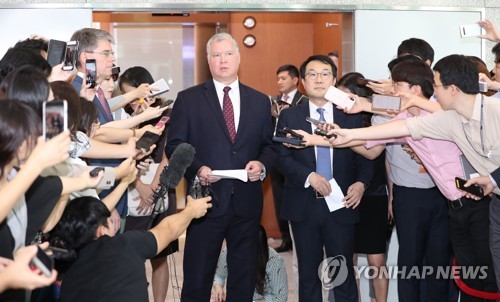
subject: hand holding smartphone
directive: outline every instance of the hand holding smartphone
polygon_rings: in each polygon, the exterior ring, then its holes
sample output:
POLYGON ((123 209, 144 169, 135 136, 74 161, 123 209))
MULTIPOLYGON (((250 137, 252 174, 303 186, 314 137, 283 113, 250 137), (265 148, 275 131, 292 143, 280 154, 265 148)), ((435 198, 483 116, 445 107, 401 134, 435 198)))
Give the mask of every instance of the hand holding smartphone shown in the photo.
POLYGON ((85 68, 86 66, 86 78, 85 80, 87 85, 90 84, 89 88, 94 88, 96 85, 96 60, 94 59, 88 59, 87 58, 85 68))
POLYGON ((47 255, 38 245, 37 248, 37 253, 33 258, 30 263, 30 267, 35 268, 33 269, 38 269, 45 275, 49 277, 52 275, 52 271, 54 267, 54 263, 52 258, 47 255))
POLYGON ((292 145, 299 146, 306 146, 302 143, 304 143, 304 141, 296 138, 280 137, 275 136, 273 139, 274 142, 285 143, 292 145))
POLYGON ((349 110, 353 107, 355 101, 353 98, 349 97, 349 95, 341 90, 334 87, 335 86, 330 86, 327 91, 324 97, 326 100, 344 109, 349 110))
POLYGON ((44 139, 48 140, 64 131, 68 129, 67 110, 67 100, 52 100, 54 101, 46 102, 48 101, 43 102, 42 110, 43 110, 43 119, 42 126, 44 139))
POLYGON ((160 128, 162 127, 169 121, 170 117, 168 116, 163 116, 157 123, 155 126, 155 128, 160 128))
POLYGON ((484 197, 484 193, 482 188, 478 185, 476 184, 470 185, 472 186, 466 187, 464 186, 467 181, 461 178, 457 177, 455 179, 456 186, 457 188, 466 192, 474 195, 478 197, 484 197))
POLYGON ((149 131, 146 131, 140 138, 136 143, 136 149, 143 151, 141 152, 145 152, 149 151, 150 147, 158 141, 160 137, 161 136, 157 134, 149 131))

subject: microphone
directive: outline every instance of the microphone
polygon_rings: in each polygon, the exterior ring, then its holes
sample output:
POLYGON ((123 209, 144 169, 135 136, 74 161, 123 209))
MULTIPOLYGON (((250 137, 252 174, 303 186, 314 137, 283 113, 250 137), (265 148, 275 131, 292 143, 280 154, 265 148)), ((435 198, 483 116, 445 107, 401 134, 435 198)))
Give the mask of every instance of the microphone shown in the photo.
POLYGON ((169 161, 169 163, 163 170, 160 176, 160 185, 165 187, 168 189, 172 189, 176 187, 182 178, 186 170, 191 164, 194 158, 196 152, 193 146, 187 143, 182 143, 176 147, 169 161))
POLYGON ((184 175, 186 170, 191 164, 194 158, 196 152, 194 147, 187 143, 183 143, 178 145, 172 154, 168 165, 164 167, 164 168, 160 175, 160 184, 153 196, 154 201, 153 202, 154 207, 148 224, 148 229, 150 229, 154 220, 158 214, 165 211, 163 201, 168 190, 176 188, 184 175))

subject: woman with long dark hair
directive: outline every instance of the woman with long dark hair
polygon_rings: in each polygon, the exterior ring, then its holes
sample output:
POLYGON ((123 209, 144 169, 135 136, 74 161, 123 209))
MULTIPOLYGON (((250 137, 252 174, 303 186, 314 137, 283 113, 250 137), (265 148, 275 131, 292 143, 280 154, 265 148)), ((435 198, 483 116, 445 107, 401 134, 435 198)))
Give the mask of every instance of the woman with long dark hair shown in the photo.
MULTIPOLYGON (((284 262, 280 255, 273 249, 268 247, 266 231, 261 224, 259 231, 259 236, 257 245, 258 253, 258 258, 256 270, 257 278, 253 300, 257 300, 269 302, 287 301, 288 295, 288 287, 286 269, 284 262)), ((212 301, 222 302, 226 300, 224 286, 228 274, 227 265, 227 250, 223 249, 219 257, 215 275, 212 296, 212 301)))

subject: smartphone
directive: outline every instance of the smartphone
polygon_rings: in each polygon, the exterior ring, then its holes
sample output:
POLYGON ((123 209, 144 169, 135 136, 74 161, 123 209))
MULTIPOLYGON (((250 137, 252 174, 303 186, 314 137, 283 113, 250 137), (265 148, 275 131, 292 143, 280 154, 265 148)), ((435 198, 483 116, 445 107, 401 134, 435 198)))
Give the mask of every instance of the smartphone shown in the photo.
POLYGON ((292 135, 292 139, 293 138, 301 140, 303 139, 303 135, 301 135, 297 133, 291 129, 287 127, 284 127, 283 130, 283 132, 288 133, 292 135))
POLYGON ((401 98, 399 97, 375 94, 373 95, 372 96, 372 110, 400 110, 401 106, 401 98))
POLYGON ((358 78, 357 80, 357 84, 363 86, 365 86, 369 83, 367 82, 372 82, 378 84, 380 84, 380 82, 374 80, 362 78, 358 78))
POLYGON ((326 100, 344 109, 349 110, 351 109, 355 102, 354 99, 350 98, 348 94, 339 89, 335 88, 334 86, 330 86, 327 91, 324 97, 326 100))
POLYGON ((47 60, 50 65, 52 67, 61 63, 64 61, 66 50, 67 44, 66 42, 52 39, 49 42, 47 54, 47 60))
POLYGON ((38 268, 43 274, 49 277, 52 275, 52 269, 54 268, 54 264, 53 259, 46 254, 38 245, 37 247, 37 253, 33 258, 30 263, 30 267, 34 268, 38 268))
POLYGON ((314 130, 314 134, 326 137, 327 138, 332 138, 332 137, 336 138, 338 136, 335 134, 328 135, 328 131, 322 129, 318 129, 318 128, 314 130))
POLYGON ((488 90, 487 83, 485 82, 479 81, 479 91, 482 92, 488 92, 488 90))
POLYGON ((162 103, 161 103, 159 107, 162 108, 166 107, 173 103, 174 101, 170 99, 166 101, 162 103))
POLYGON ((320 121, 310 117, 306 117, 306 121, 310 122, 312 124, 316 125, 316 126, 324 124, 326 122, 320 121))
POLYGON ((163 126, 169 121, 170 117, 168 116, 163 116, 157 123, 155 126, 157 128, 161 128, 163 126))
POLYGON ((43 102, 42 111, 43 109, 43 121, 42 126, 44 139, 48 140, 62 132, 68 129, 67 100, 53 100, 53 101, 47 102, 48 101, 43 102))
POLYGON ((154 91, 152 95, 150 95, 150 97, 154 97, 160 95, 169 91, 170 89, 166 81, 163 78, 159 80, 148 86, 151 87, 160 89, 158 91, 154 91))
POLYGON ((484 193, 483 190, 479 185, 475 184, 472 185, 468 187, 464 187, 464 186, 467 181, 464 179, 457 177, 455 179, 456 187, 459 189, 479 197, 484 197, 484 193))
POLYGON ((283 137, 279 137, 275 136, 274 138, 273 136, 273 141, 276 142, 283 143, 287 143, 293 145, 300 146, 304 146, 303 143, 305 141, 303 141, 299 139, 283 137))
POLYGON ((62 68, 62 70, 69 71, 73 70, 75 66, 77 55, 79 42, 77 41, 70 41, 66 43, 66 47, 65 51, 64 60, 62 68))
POLYGON ((476 37, 480 35, 481 35, 481 27, 477 24, 466 24, 468 25, 463 25, 459 26, 460 30, 460 34, 461 38, 470 37, 476 37))
POLYGON ((95 59, 88 59, 87 58, 85 68, 86 66, 86 84, 90 84, 90 88, 94 88, 96 84, 96 63, 95 59))
POLYGON ((144 152, 145 152, 149 151, 150 147, 158 141, 160 137, 160 135, 154 133, 149 131, 146 131, 140 138, 136 143, 136 149, 138 149, 144 152))
POLYGON ((89 172, 91 173, 89 173, 91 177, 97 177, 100 171, 104 171, 104 167, 96 167, 89 172))

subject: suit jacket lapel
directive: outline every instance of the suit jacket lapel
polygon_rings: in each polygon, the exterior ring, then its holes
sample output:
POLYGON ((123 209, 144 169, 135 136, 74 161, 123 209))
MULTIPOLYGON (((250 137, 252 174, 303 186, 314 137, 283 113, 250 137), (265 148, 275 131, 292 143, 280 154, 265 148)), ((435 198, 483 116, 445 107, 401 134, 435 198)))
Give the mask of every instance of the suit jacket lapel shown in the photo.
MULTIPOLYGON (((306 102, 302 102, 298 105, 296 106, 300 108, 301 115, 299 118, 299 124, 301 129, 309 133, 312 133, 312 127, 310 123, 306 121, 306 117, 310 117, 311 115, 310 111, 309 110, 309 103, 308 101, 306 102)), ((308 161, 312 162, 315 169, 316 162, 316 158, 315 151, 314 147, 312 148, 307 148, 308 150, 307 157, 309 158, 308 161)))
MULTIPOLYGON (((229 141, 231 141, 231 138, 229 134, 222 110, 220 104, 213 80, 210 80, 205 83, 205 97, 210 108, 213 112, 219 125, 229 141)), ((237 135, 236 137, 238 137, 238 133, 237 135)))

